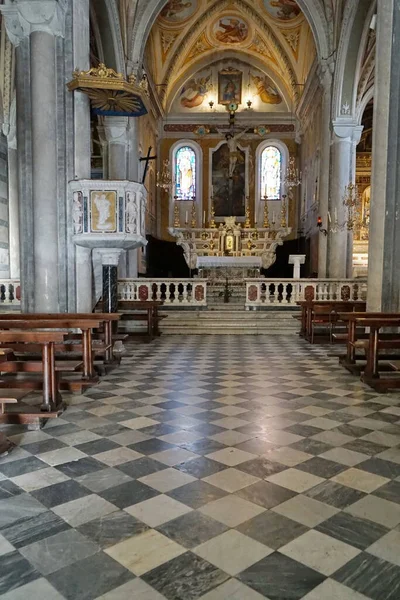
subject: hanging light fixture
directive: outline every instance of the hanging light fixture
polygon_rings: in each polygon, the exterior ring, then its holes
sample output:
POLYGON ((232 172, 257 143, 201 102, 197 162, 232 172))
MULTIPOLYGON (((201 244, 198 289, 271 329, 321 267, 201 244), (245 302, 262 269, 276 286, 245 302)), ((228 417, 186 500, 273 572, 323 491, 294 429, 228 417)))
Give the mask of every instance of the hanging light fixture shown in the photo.
POLYGON ((165 159, 163 162, 163 169, 157 173, 157 181, 156 186, 162 189, 166 192, 170 192, 172 188, 173 182, 171 172, 171 168, 169 159, 165 159))
MULTIPOLYGON (((284 178, 284 182, 286 186, 289 190, 302 184, 302 174, 296 167, 296 161, 295 156, 291 155, 289 158, 289 165, 287 166, 286 173, 284 178)), ((295 131, 295 127, 294 112, 294 108, 293 97, 292 99, 291 113, 292 119, 292 124, 295 131)))
POLYGON ((302 174, 297 168, 295 162, 295 156, 290 156, 289 160, 289 164, 286 170, 286 174, 284 180, 286 186, 290 189, 294 187, 298 187, 302 182, 302 174))

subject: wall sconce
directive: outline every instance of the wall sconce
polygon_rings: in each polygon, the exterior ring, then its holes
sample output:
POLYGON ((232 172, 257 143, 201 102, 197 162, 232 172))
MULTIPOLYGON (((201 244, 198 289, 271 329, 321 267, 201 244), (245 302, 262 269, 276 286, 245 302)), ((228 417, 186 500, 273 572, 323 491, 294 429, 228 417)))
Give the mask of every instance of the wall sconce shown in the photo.
POLYGON ((213 110, 214 102, 212 99, 210 102, 209 100, 209 106, 211 110, 213 110))
POLYGON ((252 102, 249 98, 246 103, 248 108, 249 109, 250 109, 252 105, 252 102))
POLYGON ((322 227, 323 223, 322 222, 322 218, 319 216, 317 219, 317 226, 320 232, 321 233, 323 233, 326 237, 328 233, 328 231, 324 228, 322 227))

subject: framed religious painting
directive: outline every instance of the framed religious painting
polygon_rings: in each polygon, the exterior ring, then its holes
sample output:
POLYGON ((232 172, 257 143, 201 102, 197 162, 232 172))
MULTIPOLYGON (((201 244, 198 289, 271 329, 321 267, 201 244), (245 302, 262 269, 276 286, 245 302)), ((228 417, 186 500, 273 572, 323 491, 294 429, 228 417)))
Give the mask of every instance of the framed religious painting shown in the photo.
POLYGON ((218 103, 224 105, 228 105, 232 103, 237 104, 241 104, 242 100, 242 72, 235 69, 224 69, 218 73, 218 103))

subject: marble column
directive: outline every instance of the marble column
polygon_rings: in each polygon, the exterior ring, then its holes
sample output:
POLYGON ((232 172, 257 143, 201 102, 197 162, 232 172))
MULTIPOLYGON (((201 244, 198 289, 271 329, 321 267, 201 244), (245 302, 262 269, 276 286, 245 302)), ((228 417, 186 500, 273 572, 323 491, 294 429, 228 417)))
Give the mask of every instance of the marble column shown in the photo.
MULTIPOLYGON (((74 173, 75 179, 91 179, 91 143, 90 120, 90 104, 89 97, 81 92, 75 90, 74 95, 74 173)), ((90 31, 89 0, 73 0, 72 5, 73 33, 73 47, 74 65, 83 70, 88 70, 90 66, 90 31)), ((91 312, 94 304, 93 293, 93 278, 92 251, 87 248, 76 246, 75 262, 76 282, 76 311, 81 312, 91 312)))
MULTIPOLYGON (((326 226, 329 207, 330 162, 331 144, 331 111, 332 89, 332 76, 329 65, 323 64, 320 68, 320 79, 322 87, 321 135, 321 150, 320 163, 319 186, 319 213, 325 226, 326 226)), ((318 275, 321 279, 327 277, 328 240, 326 235, 319 235, 318 258, 318 275)))
POLYGON ((14 98, 11 107, 10 124, 9 133, 7 137, 8 143, 8 201, 9 223, 9 246, 10 276, 11 279, 20 279, 20 240, 19 217, 18 169, 17 141, 16 136, 16 102, 14 98))
POLYGON ((370 218, 368 271, 368 291, 367 300, 368 310, 377 311, 400 312, 400 182, 400 104, 399 83, 400 61, 400 15, 399 2, 394 0, 380 0, 377 4, 377 31, 375 75, 374 118, 372 152, 371 203, 370 218))
POLYGON ((102 294, 103 298, 103 312, 117 312, 118 308, 118 265, 121 254, 125 252, 120 249, 113 249, 100 249, 100 253, 102 261, 103 290, 102 294))
MULTIPOLYGON (((139 182, 140 169, 139 168, 139 126, 140 128, 139 118, 131 117, 129 119, 128 135, 129 145, 128 170, 128 178, 130 181, 139 182)), ((138 249, 127 250, 125 257, 122 257, 123 267, 121 270, 121 278, 123 271, 126 278, 138 278, 138 249)))
POLYGON ((108 180, 122 180, 127 179, 128 171, 128 136, 127 134, 129 121, 128 117, 104 117, 104 132, 108 147, 108 180))
POLYGON ((17 70, 17 120, 20 196, 24 203, 20 208, 24 218, 23 257, 24 270, 21 285, 24 298, 23 309, 38 312, 58 312, 59 306, 58 205, 58 190, 57 97, 56 37, 64 37, 66 0, 37 0, 33 3, 26 0, 17 0, 0 7, 5 19, 7 33, 11 42, 18 47, 16 52, 17 70))
MULTIPOLYGON (((333 122, 332 151, 332 165, 330 215, 333 223, 336 219, 341 227, 347 222, 348 214, 344 202, 346 185, 355 181, 355 156, 356 146, 359 142, 363 127, 352 123, 345 123, 341 122, 333 122)), ((328 241, 328 277, 333 278, 352 278, 352 233, 345 228, 335 233, 329 232, 328 241)))

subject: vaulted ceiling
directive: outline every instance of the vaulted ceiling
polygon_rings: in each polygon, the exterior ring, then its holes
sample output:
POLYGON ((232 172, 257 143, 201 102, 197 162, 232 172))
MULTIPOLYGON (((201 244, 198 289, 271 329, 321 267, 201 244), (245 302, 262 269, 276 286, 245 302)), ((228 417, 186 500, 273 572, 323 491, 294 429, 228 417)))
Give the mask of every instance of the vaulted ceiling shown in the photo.
POLYGON ((294 0, 170 0, 163 8, 151 30, 145 53, 146 68, 166 112, 200 112, 209 109, 209 102, 213 101, 217 110, 225 110, 218 104, 224 91, 221 87, 236 77, 241 78, 241 108, 246 108, 246 100, 251 100, 253 109, 263 112, 289 112, 298 99, 316 55, 314 39, 307 20, 294 0))

